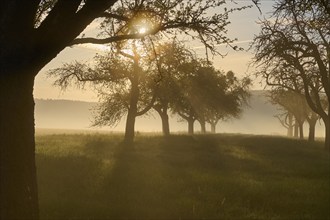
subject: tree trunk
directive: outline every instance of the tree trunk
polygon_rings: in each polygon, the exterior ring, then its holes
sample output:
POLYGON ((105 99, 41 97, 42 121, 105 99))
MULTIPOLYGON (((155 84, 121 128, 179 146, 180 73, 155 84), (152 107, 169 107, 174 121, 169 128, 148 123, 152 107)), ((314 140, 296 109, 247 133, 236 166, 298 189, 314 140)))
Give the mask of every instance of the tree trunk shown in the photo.
MULTIPOLYGON (((329 116, 326 118, 322 118, 325 125, 325 150, 327 150, 329 153, 330 149, 330 125, 329 116)), ((330 110, 329 111, 330 113, 330 110)))
POLYGON ((315 129, 316 123, 318 119, 318 115, 316 113, 312 113, 309 119, 308 117, 307 119, 309 126, 309 132, 308 141, 313 142, 315 141, 315 129))
POLYGON ((161 116, 162 124, 162 131, 164 136, 169 136, 170 134, 169 122, 169 118, 167 112, 164 113, 164 112, 159 116, 161 116))
POLYGON ((216 133, 216 123, 210 123, 211 127, 211 131, 212 133, 216 133))
POLYGON ((14 73, 8 74, 0 72, 0 131, 0 176, 0 193, 1 219, 9 220, 10 219, 38 219, 38 199, 36 174, 35 155, 34 124, 34 106, 33 93, 34 75, 25 73, 21 74, 14 73))
POLYGON ((299 139, 304 139, 303 126, 304 122, 300 122, 298 123, 299 127, 299 139))
POLYGON ((131 85, 130 96, 129 107, 126 122, 125 133, 124 142, 129 144, 133 143, 135 135, 135 122, 137 115, 137 106, 139 95, 139 91, 138 82, 139 84, 138 78, 138 74, 136 71, 136 75, 131 79, 131 85))
POLYGON ((136 110, 133 109, 135 108, 131 106, 129 110, 127 115, 126 122, 125 133, 124 142, 128 143, 132 143, 134 141, 135 133, 135 124, 136 114, 136 110))
POLYGON ((308 141, 313 142, 315 141, 315 132, 316 120, 315 123, 309 123, 309 132, 308 141))
POLYGON ((294 137, 297 138, 298 138, 299 128, 299 126, 297 120, 295 120, 294 129, 294 137))
POLYGON ((205 120, 199 120, 201 127, 201 133, 204 134, 206 133, 206 124, 205 120))
POLYGON ((194 121, 195 120, 191 119, 189 120, 188 121, 188 134, 193 135, 194 133, 194 121))
POLYGON ((294 129, 293 120, 293 115, 290 113, 288 113, 288 125, 287 136, 289 137, 293 137, 293 127, 294 129))

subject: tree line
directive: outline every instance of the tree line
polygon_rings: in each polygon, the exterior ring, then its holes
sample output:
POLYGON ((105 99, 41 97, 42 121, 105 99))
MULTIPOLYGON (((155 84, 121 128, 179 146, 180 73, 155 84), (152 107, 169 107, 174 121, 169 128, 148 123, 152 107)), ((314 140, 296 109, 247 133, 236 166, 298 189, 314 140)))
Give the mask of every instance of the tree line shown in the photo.
POLYGON ((71 85, 79 86, 92 85, 99 95, 100 103, 95 110, 94 126, 114 126, 126 115, 125 137, 124 142, 129 143, 133 142, 135 122, 136 117, 148 114, 152 109, 159 114, 162 124, 162 131, 165 136, 170 135, 169 114, 175 114, 188 123, 188 134, 194 134, 194 121, 200 122, 202 134, 206 132, 206 123, 211 124, 211 131, 214 132, 218 122, 232 117, 238 117, 242 110, 242 106, 248 102, 249 93, 248 91, 251 81, 248 77, 239 80, 232 71, 226 73, 215 69, 210 61, 199 58, 183 44, 176 40, 165 43, 159 43, 152 48, 144 46, 142 41, 135 40, 126 42, 127 47, 115 44, 111 50, 103 55, 97 55, 94 59, 94 65, 78 62, 68 63, 59 68, 51 70, 47 74, 56 78, 54 84, 64 89, 71 85))

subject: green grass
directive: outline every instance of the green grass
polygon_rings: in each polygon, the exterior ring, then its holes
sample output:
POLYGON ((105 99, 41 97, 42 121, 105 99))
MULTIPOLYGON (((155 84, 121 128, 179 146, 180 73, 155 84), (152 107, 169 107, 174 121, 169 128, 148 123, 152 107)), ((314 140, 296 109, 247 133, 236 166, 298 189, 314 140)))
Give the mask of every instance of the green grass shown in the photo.
POLYGON ((321 143, 309 144, 308 142, 278 137, 235 135, 217 135, 195 136, 175 135, 166 139, 156 135, 138 135, 134 146, 125 146, 120 143, 122 136, 118 134, 107 135, 103 134, 83 135, 51 135, 37 136, 37 163, 41 219, 330 219, 330 155, 323 150, 321 143))

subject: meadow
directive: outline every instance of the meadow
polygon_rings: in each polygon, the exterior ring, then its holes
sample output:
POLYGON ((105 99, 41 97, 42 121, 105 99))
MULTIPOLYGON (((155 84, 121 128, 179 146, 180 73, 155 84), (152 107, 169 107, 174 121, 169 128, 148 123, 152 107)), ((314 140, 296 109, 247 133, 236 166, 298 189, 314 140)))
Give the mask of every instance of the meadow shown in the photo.
POLYGON ((191 136, 178 134, 165 138, 160 135, 137 134, 135 145, 123 145, 121 134, 48 134, 36 136, 36 152, 40 208, 41 219, 236 219, 330 219, 330 154, 324 151, 322 143, 318 142, 311 144, 306 141, 290 139, 282 137, 220 134, 191 136))

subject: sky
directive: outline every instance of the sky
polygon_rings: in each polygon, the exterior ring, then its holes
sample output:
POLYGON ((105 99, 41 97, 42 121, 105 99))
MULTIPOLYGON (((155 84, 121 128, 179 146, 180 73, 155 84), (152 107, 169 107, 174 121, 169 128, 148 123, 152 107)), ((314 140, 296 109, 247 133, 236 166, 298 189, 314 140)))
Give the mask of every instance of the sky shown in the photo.
MULTIPOLYGON (((79 46, 69 47, 63 50, 60 54, 41 70, 35 80, 34 93, 34 97, 40 99, 63 99, 87 101, 97 101, 97 96, 94 92, 87 89, 83 90, 75 88, 69 88, 65 91, 61 91, 58 87, 53 86, 54 78, 48 78, 46 72, 51 69, 60 67, 64 63, 76 60, 89 62, 94 57, 96 53, 100 53, 102 46, 94 45, 77 45, 79 46)), ((230 17, 231 24, 228 27, 228 36, 232 38, 238 38, 237 45, 242 47, 248 49, 251 42, 254 36, 259 33, 259 27, 257 23, 258 18, 268 16, 267 12, 271 10, 274 1, 270 0, 261 0, 261 5, 262 15, 256 7, 233 13, 230 17)), ((254 68, 249 66, 252 56, 252 51, 234 51, 223 44, 217 47, 222 54, 227 54, 224 58, 217 56, 213 57, 213 61, 215 68, 227 71, 231 70, 239 76, 243 76, 253 73, 254 68)), ((203 55, 205 51, 201 44, 191 46, 197 53, 203 55)), ((97 23, 92 23, 85 31, 86 33, 94 31, 97 27, 97 23)), ((238 5, 247 4, 252 2, 249 0, 236 0, 238 5)), ((256 80, 252 88, 253 89, 261 89, 263 88, 256 80)))

